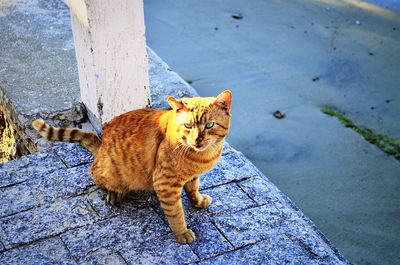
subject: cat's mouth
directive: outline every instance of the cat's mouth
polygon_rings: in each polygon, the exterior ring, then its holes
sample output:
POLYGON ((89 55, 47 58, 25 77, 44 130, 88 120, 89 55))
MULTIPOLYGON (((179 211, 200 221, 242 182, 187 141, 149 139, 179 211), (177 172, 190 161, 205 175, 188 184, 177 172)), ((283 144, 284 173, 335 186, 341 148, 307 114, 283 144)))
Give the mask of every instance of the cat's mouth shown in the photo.
POLYGON ((196 147, 198 146, 192 148, 195 149, 193 150, 200 152, 200 151, 204 151, 208 148, 206 146, 196 147))
POLYGON ((193 149, 198 152, 203 151, 204 151, 209 147, 209 143, 208 142, 204 142, 204 141, 200 143, 194 143, 190 144, 188 140, 184 139, 183 143, 187 146, 193 149))
POLYGON ((208 141, 203 141, 203 142, 192 145, 191 146, 195 151, 199 151, 198 152, 207 150, 212 144, 208 141))
POLYGON ((195 149, 197 151, 205 151, 203 150, 207 149, 208 146, 206 146, 203 144, 197 144, 192 148, 195 149))

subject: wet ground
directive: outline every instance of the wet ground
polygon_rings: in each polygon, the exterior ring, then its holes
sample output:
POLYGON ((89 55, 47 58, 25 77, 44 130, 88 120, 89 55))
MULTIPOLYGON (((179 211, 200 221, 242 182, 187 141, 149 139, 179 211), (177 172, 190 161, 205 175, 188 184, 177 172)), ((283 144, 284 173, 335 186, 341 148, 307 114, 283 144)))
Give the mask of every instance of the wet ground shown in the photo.
POLYGON ((336 119, 321 113, 321 108, 327 106, 348 117, 358 126, 400 140, 400 92, 400 14, 394 1, 372 1, 366 2, 351 0, 289 1, 150 1, 144 0, 148 45, 203 96, 214 96, 227 88, 233 92, 232 124, 228 142, 240 150, 274 183, 300 207, 339 249, 349 261, 358 264, 394 264, 400 262, 400 224, 398 220, 400 213, 400 162, 367 142, 357 133, 345 127, 336 119), (281 119, 274 118, 273 113, 278 110, 286 116, 281 119), (384 2, 391 10, 376 6, 373 2, 384 2))

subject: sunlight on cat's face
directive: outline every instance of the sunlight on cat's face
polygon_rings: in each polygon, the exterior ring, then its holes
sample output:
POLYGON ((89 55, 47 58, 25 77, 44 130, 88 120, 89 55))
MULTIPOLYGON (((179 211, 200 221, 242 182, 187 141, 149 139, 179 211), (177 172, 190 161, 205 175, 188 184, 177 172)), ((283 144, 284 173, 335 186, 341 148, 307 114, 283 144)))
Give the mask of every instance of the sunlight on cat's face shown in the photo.
POLYGON ((196 117, 190 112, 188 113, 182 113, 182 114, 179 120, 180 125, 178 130, 179 138, 180 142, 192 148, 197 151, 203 151, 215 145, 218 139, 214 134, 218 125, 217 125, 215 120, 208 118, 209 113, 205 113, 202 115, 200 120, 196 120, 196 117))
POLYGON ((184 98, 176 100, 170 97, 168 101, 175 111, 175 123, 177 126, 176 135, 179 142, 183 145, 191 148, 197 151, 204 151, 210 148, 217 150, 218 145, 223 141, 228 132, 230 124, 230 114, 229 114, 231 98, 231 94, 229 91, 225 91, 216 98, 184 98))

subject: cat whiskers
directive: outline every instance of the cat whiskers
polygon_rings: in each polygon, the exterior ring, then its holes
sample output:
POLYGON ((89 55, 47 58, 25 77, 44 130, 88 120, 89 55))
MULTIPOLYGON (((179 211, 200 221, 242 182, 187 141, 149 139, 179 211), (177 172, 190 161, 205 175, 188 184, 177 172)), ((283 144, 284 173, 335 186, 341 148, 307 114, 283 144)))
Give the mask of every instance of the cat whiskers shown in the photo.
POLYGON ((219 148, 217 144, 214 142, 213 143, 212 142, 210 146, 212 149, 214 154, 217 153, 218 153, 219 148))
POLYGON ((178 163, 178 165, 179 167, 184 160, 184 158, 186 154, 190 148, 189 146, 183 143, 179 143, 179 144, 173 151, 179 150, 178 152, 179 158, 178 163))
POLYGON ((184 145, 183 143, 179 143, 174 149, 173 152, 174 152, 180 147, 184 145))

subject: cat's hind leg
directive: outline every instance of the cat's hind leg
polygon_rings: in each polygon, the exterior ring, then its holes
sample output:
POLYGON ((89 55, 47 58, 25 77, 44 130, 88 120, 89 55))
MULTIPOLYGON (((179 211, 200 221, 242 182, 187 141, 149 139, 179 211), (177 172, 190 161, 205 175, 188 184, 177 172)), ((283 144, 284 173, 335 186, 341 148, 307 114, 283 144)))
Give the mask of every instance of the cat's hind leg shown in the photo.
POLYGON ((104 170, 104 165, 99 163, 97 158, 91 166, 91 175, 96 185, 107 190, 107 196, 106 198, 107 202, 114 206, 117 204, 122 202, 124 195, 128 192, 123 187, 120 175, 116 173, 111 166, 105 167, 109 170, 104 170))
POLYGON ((114 206, 117 204, 123 203, 122 202, 124 196, 124 193, 119 192, 115 191, 107 190, 107 202, 114 206))

